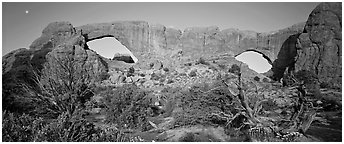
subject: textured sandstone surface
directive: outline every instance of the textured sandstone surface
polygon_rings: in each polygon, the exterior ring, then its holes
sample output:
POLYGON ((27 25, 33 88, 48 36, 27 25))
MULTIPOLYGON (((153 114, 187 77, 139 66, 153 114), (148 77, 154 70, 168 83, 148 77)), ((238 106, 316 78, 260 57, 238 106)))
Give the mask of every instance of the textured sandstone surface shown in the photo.
POLYGON ((278 78, 288 68, 298 70, 305 69, 313 71, 320 76, 322 80, 329 78, 341 77, 341 3, 321 3, 310 15, 306 23, 300 23, 281 30, 265 33, 259 33, 252 31, 245 31, 231 28, 222 30, 215 26, 205 27, 190 27, 182 31, 174 28, 169 28, 159 24, 152 24, 142 21, 121 21, 106 23, 87 24, 79 27, 74 27, 70 22, 55 22, 51 23, 43 30, 42 35, 31 44, 29 50, 18 50, 8 54, 3 57, 3 72, 8 72, 17 65, 29 63, 36 69, 41 69, 43 64, 46 60, 46 56, 50 51, 54 52, 56 48, 61 47, 73 48, 75 56, 95 65, 99 68, 99 71, 107 71, 107 64, 93 51, 89 49, 86 42, 107 37, 112 37, 116 39, 130 50, 139 60, 139 65, 142 64, 149 68, 148 63, 156 60, 161 61, 163 66, 170 66, 177 61, 183 61, 196 60, 200 57, 208 58, 209 57, 223 55, 236 56, 248 50, 253 50, 262 53, 265 57, 269 58, 274 65, 272 70, 278 78))
POLYGON ((295 66, 296 70, 301 70, 303 69, 312 71, 319 76, 320 82, 324 82, 337 83, 341 88, 342 64, 342 14, 342 7, 341 3, 321 3, 313 10, 309 17, 305 26, 305 33, 301 34, 298 38, 298 45, 296 45, 298 55, 295 66))
POLYGON ((272 70, 275 78, 277 80, 283 77, 285 70, 292 71, 308 70, 317 75, 320 83, 324 82, 329 83, 338 87, 341 87, 342 65, 341 61, 342 57, 342 40, 341 33, 342 29, 341 18, 341 3, 321 3, 312 11, 305 25, 303 33, 299 33, 289 36, 282 46, 275 61, 274 61, 272 70))
POLYGON ((92 66, 95 68, 95 72, 89 72, 99 76, 102 72, 107 72, 107 65, 100 57, 100 56, 93 51, 85 48, 86 39, 82 36, 80 31, 76 31, 74 27, 68 22, 55 22, 49 24, 43 31, 41 36, 32 43, 29 49, 22 48, 11 52, 3 56, 3 74, 13 76, 25 81, 32 78, 34 75, 34 70, 42 71, 44 63, 54 61, 53 55, 55 57, 59 57, 63 56, 68 57, 73 57, 76 61, 76 65, 83 66, 84 68, 92 66))

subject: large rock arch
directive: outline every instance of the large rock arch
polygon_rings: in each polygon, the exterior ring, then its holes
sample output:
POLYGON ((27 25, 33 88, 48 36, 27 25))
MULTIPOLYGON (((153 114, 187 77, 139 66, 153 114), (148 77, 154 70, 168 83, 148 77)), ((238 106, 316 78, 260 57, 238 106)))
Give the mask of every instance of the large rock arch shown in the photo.
POLYGON ((82 34, 85 38, 85 42, 88 42, 96 39, 100 39, 106 37, 112 37, 119 41, 120 43, 126 47, 136 56, 140 57, 141 53, 147 51, 148 45, 148 24, 147 22, 135 21, 126 21, 122 22, 102 23, 94 24, 90 24, 79 27, 75 29, 82 31, 82 34))

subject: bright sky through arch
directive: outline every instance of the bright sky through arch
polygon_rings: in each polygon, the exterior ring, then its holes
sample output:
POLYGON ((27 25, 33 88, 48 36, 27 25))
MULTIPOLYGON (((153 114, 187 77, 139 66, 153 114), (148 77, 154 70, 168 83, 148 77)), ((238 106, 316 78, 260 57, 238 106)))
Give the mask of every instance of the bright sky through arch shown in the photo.
POLYGON ((235 57, 238 60, 247 64, 248 65, 250 69, 254 70, 259 73, 262 73, 266 72, 271 69, 272 66, 268 63, 268 61, 264 58, 262 54, 252 51, 247 51, 235 57))
POLYGON ((105 37, 105 38, 93 40, 89 42, 87 42, 87 44, 89 47, 91 49, 95 51, 100 55, 106 58, 108 58, 112 59, 116 53, 125 54, 130 54, 134 61, 137 62, 137 58, 123 45, 117 40, 115 38, 111 37, 105 37))

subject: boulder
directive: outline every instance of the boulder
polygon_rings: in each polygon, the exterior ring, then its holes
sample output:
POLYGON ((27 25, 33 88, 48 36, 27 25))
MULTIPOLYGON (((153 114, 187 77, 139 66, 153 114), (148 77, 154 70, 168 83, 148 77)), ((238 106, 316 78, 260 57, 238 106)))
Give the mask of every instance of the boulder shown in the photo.
POLYGON ((336 85, 341 88, 342 64, 342 22, 342 7, 341 3, 321 3, 310 14, 306 24, 304 28, 304 32, 298 38, 298 44, 296 45, 297 51, 297 57, 295 67, 296 71, 303 70, 308 70, 312 71, 317 74, 320 82, 324 82, 336 85))
POLYGON ((135 62, 131 56, 130 54, 122 54, 116 53, 112 59, 112 60, 123 61, 127 63, 135 63, 135 62))

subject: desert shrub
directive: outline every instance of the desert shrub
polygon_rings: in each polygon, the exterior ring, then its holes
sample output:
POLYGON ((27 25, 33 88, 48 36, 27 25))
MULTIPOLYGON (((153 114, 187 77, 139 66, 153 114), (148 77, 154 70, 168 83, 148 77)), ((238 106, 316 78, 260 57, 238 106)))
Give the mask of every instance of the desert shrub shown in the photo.
POLYGON ((232 73, 237 74, 240 72, 240 67, 236 64, 234 64, 230 67, 232 68, 229 68, 228 72, 232 73))
POLYGON ((34 141, 35 137, 35 136, 39 130, 43 127, 43 121, 41 118, 37 118, 37 119, 27 114, 22 114, 12 113, 5 111, 4 111, 2 115, 2 141, 5 142, 27 142, 34 141))
POLYGON ((269 99, 266 101, 262 102, 262 108, 267 111, 270 111, 276 108, 278 108, 278 106, 274 101, 273 99, 269 99))
POLYGON ((39 88, 35 89, 31 89, 30 87, 26 87, 27 93, 31 94, 32 103, 36 106, 34 111, 31 112, 36 115, 43 116, 49 118, 57 118, 61 113, 67 112, 71 114, 77 109, 83 107, 83 104, 90 99, 93 95, 92 90, 96 81, 99 80, 99 75, 95 73, 95 68, 91 65, 80 65, 79 61, 72 56, 66 55, 61 55, 57 56, 53 56, 49 57, 50 60, 46 62, 40 76, 37 76, 36 82, 39 88))
POLYGON ((170 84, 174 82, 172 79, 168 79, 167 82, 167 84, 170 84))
POLYGON ((103 102, 106 107, 106 113, 107 117, 106 122, 111 123, 117 124, 119 128, 132 128, 139 129, 143 131, 148 130, 150 125, 147 122, 147 116, 150 114, 148 110, 150 107, 150 101, 146 98, 147 92, 140 89, 134 85, 125 85, 114 90, 104 92, 99 94, 104 96, 103 102))
POLYGON ((266 78, 262 78, 264 79, 262 81, 266 83, 270 81, 266 78))
POLYGON ((136 70, 132 67, 131 66, 128 70, 127 75, 127 77, 133 76, 135 71, 136 70))
POLYGON ((164 75, 156 73, 152 73, 154 74, 151 74, 151 80, 159 81, 161 79, 166 79, 164 78, 165 76, 164 75))
POLYGON ((82 118, 83 112, 83 111, 79 110, 81 111, 76 111, 71 115, 68 113, 63 113, 56 119, 55 119, 41 129, 36 136, 36 141, 60 142, 87 142, 92 141, 94 140, 93 136, 97 135, 100 131, 100 130, 95 128, 95 126, 93 123, 89 123, 86 119, 82 118))
MULTIPOLYGON (((23 85, 19 83, 15 83, 11 82, 3 81, 2 92, 2 110, 7 110, 7 111, 23 113, 28 113, 34 109, 35 109, 35 105, 33 104, 29 94, 23 89, 23 85)), ((3 74, 3 80, 6 79, 3 74)))
POLYGON ((154 67, 154 63, 153 62, 149 64, 149 68, 152 69, 154 67))
POLYGON ((179 73, 179 76, 187 76, 187 74, 185 73, 179 73))
POLYGON ((172 116, 176 119, 174 126, 175 127, 183 126, 188 125, 194 125, 201 124, 205 125, 210 124, 215 125, 218 123, 214 123, 212 117, 210 117, 212 113, 217 113, 221 112, 228 113, 232 113, 234 114, 238 112, 237 108, 240 106, 239 101, 234 100, 234 96, 225 88, 221 88, 215 89, 206 93, 202 92, 203 91, 199 90, 204 88, 193 88, 188 91, 183 91, 176 95, 176 99, 181 100, 175 105, 183 110, 181 112, 175 113, 172 116))
POLYGON ((201 64, 208 65, 210 64, 204 60, 205 59, 201 57, 196 61, 195 65, 201 64))
POLYGON ((105 80, 109 79, 110 75, 106 72, 102 72, 100 75, 100 80, 105 80))
POLYGON ((144 77, 145 77, 145 74, 144 73, 140 73, 139 76, 144 77))
POLYGON ((255 75, 254 80, 258 82, 260 81, 260 78, 257 76, 256 77, 255 75))
POLYGON ((306 87, 309 91, 309 92, 313 93, 315 97, 319 98, 321 97, 320 88, 318 77, 314 72, 306 70, 302 70, 295 73, 295 77, 298 81, 302 82, 303 81, 306 86, 306 87))
POLYGON ((197 140, 197 139, 193 133, 189 132, 187 133, 182 137, 178 139, 180 140, 178 141, 183 142, 196 142, 197 140))
POLYGON ((164 79, 160 79, 159 82, 162 83, 166 80, 164 79))
POLYGON ((208 65, 208 69, 209 69, 213 71, 218 71, 218 69, 213 65, 208 65))
POLYGON ((193 77, 197 76, 197 72, 196 74, 197 70, 195 69, 193 70, 189 73, 190 78, 191 77, 193 77))
POLYGON ((330 88, 331 87, 330 83, 326 82, 321 82, 320 84, 320 88, 330 88))
POLYGON ((169 72, 169 69, 165 67, 162 69, 166 72, 169 72))
POLYGON ((104 137, 109 134, 104 135, 104 131, 100 129, 95 128, 94 124, 88 122, 82 118, 82 110, 70 116, 67 112, 62 114, 56 119, 47 120, 45 119, 33 117, 26 114, 17 114, 6 112, 3 113, 3 117, 2 130, 3 134, 2 136, 2 140, 8 142, 73 142, 83 142, 98 141, 102 136, 104 137))
POLYGON ((318 82, 318 78, 317 75, 310 71, 306 70, 303 70, 299 71, 295 73, 295 77, 300 81, 304 81, 306 85, 307 84, 313 84, 318 82))
POLYGON ((188 66, 192 66, 192 63, 186 63, 183 65, 188 66))
POLYGON ((228 67, 224 64, 218 64, 219 68, 222 68, 220 69, 224 70, 228 67))

